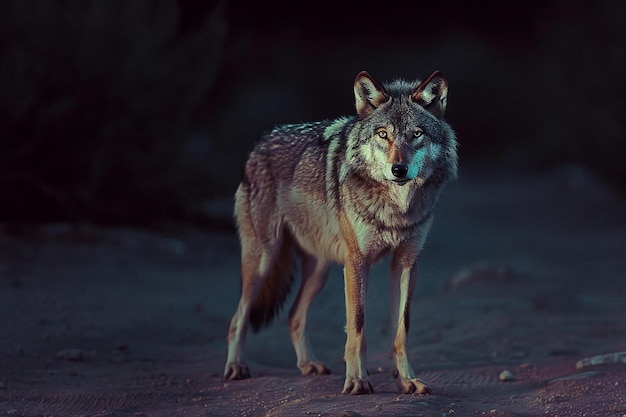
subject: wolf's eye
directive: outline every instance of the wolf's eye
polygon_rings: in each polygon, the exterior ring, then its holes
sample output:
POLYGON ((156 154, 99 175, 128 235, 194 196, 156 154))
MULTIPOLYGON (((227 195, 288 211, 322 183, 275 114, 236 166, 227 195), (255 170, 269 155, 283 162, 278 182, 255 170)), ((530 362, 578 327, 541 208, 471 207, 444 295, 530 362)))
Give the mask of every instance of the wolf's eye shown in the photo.
POLYGON ((422 130, 416 130, 413 134, 413 138, 416 139, 418 139, 422 137, 424 133, 422 130))
POLYGON ((383 139, 386 139, 388 135, 386 134, 388 133, 384 130, 380 130, 376 132, 379 137, 383 139))

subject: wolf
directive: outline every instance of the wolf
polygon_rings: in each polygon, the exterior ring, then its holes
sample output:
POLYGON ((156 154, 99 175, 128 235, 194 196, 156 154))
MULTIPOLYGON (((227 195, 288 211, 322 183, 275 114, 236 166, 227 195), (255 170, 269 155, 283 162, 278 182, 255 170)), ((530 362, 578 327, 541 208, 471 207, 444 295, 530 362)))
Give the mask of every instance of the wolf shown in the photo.
POLYGON ((356 115, 320 122, 279 126, 266 135, 251 153, 245 167, 245 174, 235 194, 235 214, 241 246, 242 293, 228 332, 228 353, 224 376, 228 380, 250 378, 250 372, 242 357, 245 339, 249 325, 255 331, 269 324, 279 311, 290 290, 299 260, 302 279, 289 314, 290 334, 297 358, 297 365, 303 375, 330 374, 328 367, 314 356, 306 334, 307 316, 310 304, 326 283, 330 265, 336 262, 344 266, 344 275, 347 337, 345 348, 346 377, 342 392, 346 394, 374 393, 366 367, 366 338, 364 332, 364 298, 370 266, 386 255, 391 255, 390 277, 392 356, 395 362, 394 378, 399 391, 411 394, 430 394, 431 388, 416 376, 407 357, 406 343, 410 320, 410 307, 417 280, 417 261, 432 223, 434 208, 445 185, 457 178, 457 143, 455 133, 444 118, 449 84, 438 70, 423 81, 409 82, 402 80, 381 84, 365 71, 358 74, 354 83, 356 115))

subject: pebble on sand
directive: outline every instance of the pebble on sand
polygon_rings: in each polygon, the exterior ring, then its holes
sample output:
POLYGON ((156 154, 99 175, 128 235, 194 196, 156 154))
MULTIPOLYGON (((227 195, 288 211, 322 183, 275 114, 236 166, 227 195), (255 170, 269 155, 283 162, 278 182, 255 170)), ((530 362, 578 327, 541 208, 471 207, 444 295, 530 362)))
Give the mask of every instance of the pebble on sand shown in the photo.
POLYGON ((501 372, 498 377, 500 381, 505 382, 511 382, 516 380, 516 376, 511 372, 509 370, 505 370, 501 372))
POLYGON ((65 360, 74 361, 82 361, 86 359, 90 355, 82 349, 70 348, 68 349, 64 349, 60 351, 56 354, 56 358, 65 360))

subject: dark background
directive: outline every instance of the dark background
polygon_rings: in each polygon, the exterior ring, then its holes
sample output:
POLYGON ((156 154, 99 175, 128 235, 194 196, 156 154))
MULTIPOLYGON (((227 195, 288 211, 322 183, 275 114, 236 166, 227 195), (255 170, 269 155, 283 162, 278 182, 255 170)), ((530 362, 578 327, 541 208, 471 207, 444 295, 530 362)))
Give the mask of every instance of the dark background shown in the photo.
POLYGON ((352 83, 357 73, 364 69, 380 80, 423 78, 439 68, 450 83, 447 118, 456 130, 460 141, 461 172, 524 175, 566 164, 582 164, 619 190, 626 190, 626 81, 626 6, 622 1, 428 2, 301 1, 288 3, 249 1, 17 1, 0 1, 0 222, 70 221, 151 226, 183 222, 208 227, 226 227, 208 209, 207 203, 233 195, 249 151, 262 134, 277 124, 320 120, 353 113, 352 83))

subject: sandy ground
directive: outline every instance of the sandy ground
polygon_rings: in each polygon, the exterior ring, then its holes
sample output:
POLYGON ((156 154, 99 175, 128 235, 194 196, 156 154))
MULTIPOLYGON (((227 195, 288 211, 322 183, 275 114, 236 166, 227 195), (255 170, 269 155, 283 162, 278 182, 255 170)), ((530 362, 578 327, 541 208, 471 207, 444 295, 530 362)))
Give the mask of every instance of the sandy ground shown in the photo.
POLYGON ((270 328, 248 338, 247 359, 254 377, 246 381, 224 382, 222 376, 226 352, 225 335, 239 295, 238 242, 234 235, 187 230, 164 233, 95 227, 60 225, 0 228, 0 415, 27 416, 303 416, 626 416, 626 353, 589 360, 595 356, 626 351, 626 202, 579 168, 567 167, 546 174, 512 177, 466 173, 443 196, 421 263, 421 278, 412 312, 409 355, 419 377, 431 384, 432 396, 401 395, 395 390, 387 351, 390 344, 386 264, 377 265, 370 278, 366 318, 369 369, 376 394, 365 396, 340 395, 343 383, 344 307, 341 269, 334 268, 329 283, 312 307, 310 332, 315 353, 334 370, 331 376, 301 377, 295 365, 295 355, 290 344, 285 311, 270 328), (500 381, 502 371, 509 371, 511 381, 500 381))

